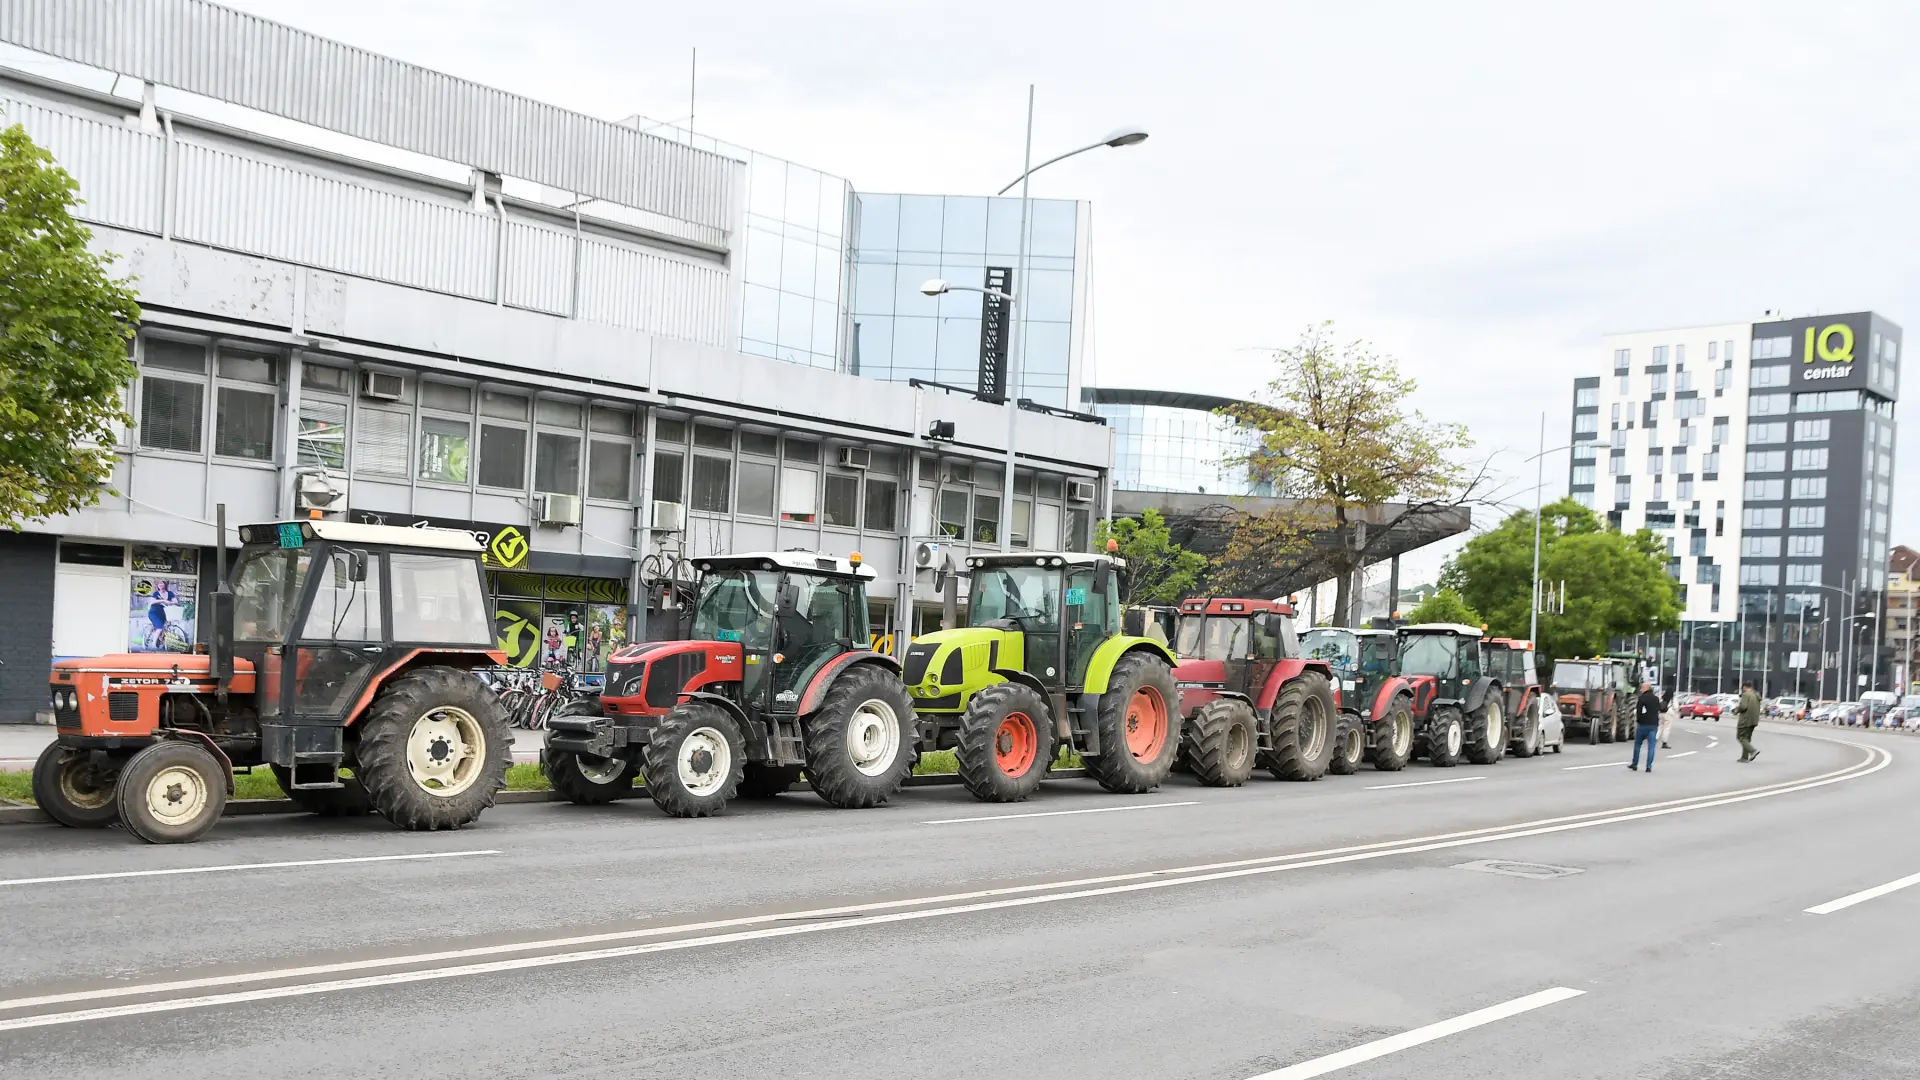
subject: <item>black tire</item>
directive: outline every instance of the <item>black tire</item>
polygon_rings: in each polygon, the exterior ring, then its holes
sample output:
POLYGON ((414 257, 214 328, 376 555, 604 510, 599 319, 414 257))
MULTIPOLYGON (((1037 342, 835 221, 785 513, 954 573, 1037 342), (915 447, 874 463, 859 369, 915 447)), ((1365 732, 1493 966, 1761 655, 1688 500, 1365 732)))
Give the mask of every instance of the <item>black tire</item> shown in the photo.
POLYGON ((1450 768, 1459 764, 1463 755, 1466 739, 1466 723, 1458 708, 1453 706, 1441 706, 1435 708, 1429 720, 1427 744, 1427 758, 1434 767, 1450 768))
POLYGON ((1376 770, 1392 772, 1404 769, 1413 756, 1415 733, 1410 694, 1401 693, 1395 695, 1382 717, 1376 718, 1371 726, 1373 761, 1376 770))
POLYGON ((1026 799, 1038 788, 1055 756, 1055 735, 1051 711, 1040 694, 1022 683, 1002 682, 976 692, 961 715, 955 752, 962 785, 977 799, 993 802, 1014 802, 1026 799))
POLYGON ((741 782, 736 793, 736 798, 760 800, 774 798, 789 791, 801 779, 803 770, 801 766, 777 766, 750 762, 743 765, 741 782))
POLYGON ((1192 761, 1193 749, 1192 728, 1197 719, 1197 712, 1194 717, 1190 717, 1183 726, 1183 737, 1170 772, 1178 774, 1193 774, 1194 770, 1192 761))
POLYGON ((857 662, 837 673, 819 708, 805 722, 806 775, 813 791, 827 804, 844 809, 862 809, 882 805, 901 788, 912 769, 912 753, 918 741, 918 723, 911 700, 898 676, 876 662, 857 662))
POLYGON ((541 767, 556 793, 575 805, 603 805, 631 794, 634 780, 639 771, 637 760, 626 758, 589 755, 566 751, 542 750, 541 767))
POLYGON ((710 701, 693 701, 679 704, 653 725, 645 750, 644 775, 647 792, 658 807, 671 816, 686 818, 713 816, 723 810, 739 788, 744 774, 745 741, 736 719, 724 708, 710 701))
POLYGON ((1328 772, 1333 775, 1351 775, 1358 772, 1365 759, 1367 748, 1365 723, 1355 714, 1342 712, 1334 752, 1329 762, 1328 772))
POLYGON ((461 828, 475 820, 504 788, 511 759, 512 734, 497 697, 472 673, 451 667, 429 666, 408 671, 384 686, 359 721, 354 770, 377 812, 400 828, 417 831, 461 828), (409 746, 418 728, 422 737, 422 761, 411 761, 409 746))
POLYGON ((1170 666, 1163 658, 1144 651, 1125 654, 1115 664, 1109 678, 1108 689, 1100 698, 1095 722, 1101 751, 1096 757, 1082 757, 1088 774, 1109 792, 1128 794, 1148 793, 1161 785, 1169 774, 1182 738, 1179 694, 1170 666))
POLYGON ((57 823, 69 828, 101 828, 109 826, 118 818, 115 785, 119 768, 101 766, 94 761, 91 752, 50 743, 40 754, 31 773, 31 791, 35 803, 57 823))
POLYGON ((116 788, 117 817, 130 832, 151 844, 194 842, 218 821, 226 803, 231 774, 207 749, 189 742, 164 739, 137 752, 121 770, 116 788))
POLYGON ((1520 730, 1514 741, 1512 752, 1516 758, 1530 758, 1540 753, 1541 730, 1537 719, 1532 710, 1523 709, 1523 715, 1518 721, 1520 730))
POLYGON ((1265 756, 1268 769, 1279 779, 1294 781, 1316 781, 1325 775, 1334 752, 1338 723, 1338 714, 1328 680, 1318 672, 1307 671, 1284 684, 1276 698, 1269 720, 1271 745, 1265 756))
POLYGON ((363 816, 372 812, 372 803, 360 781, 354 776, 340 776, 342 787, 334 789, 296 789, 291 786, 292 771, 285 766, 273 765, 271 769, 279 786, 288 799, 305 812, 328 818, 339 818, 363 816))
POLYGON ((1503 702, 1497 690, 1489 690, 1480 707, 1468 716, 1466 730, 1466 759, 1474 765, 1492 765, 1504 756, 1508 736, 1503 702))
POLYGON ((1252 775, 1259 756, 1256 717, 1250 705, 1236 698, 1220 698, 1208 703, 1195 713, 1190 725, 1192 746, 1189 756, 1193 773, 1203 785, 1215 787, 1235 787, 1243 785, 1252 775))

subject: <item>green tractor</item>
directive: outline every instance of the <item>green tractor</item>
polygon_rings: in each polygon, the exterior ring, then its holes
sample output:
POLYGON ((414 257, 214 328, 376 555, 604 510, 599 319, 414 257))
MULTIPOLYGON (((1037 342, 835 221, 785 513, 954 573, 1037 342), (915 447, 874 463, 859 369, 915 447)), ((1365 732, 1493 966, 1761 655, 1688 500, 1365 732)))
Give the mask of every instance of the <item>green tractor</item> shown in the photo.
POLYGON ((1000 802, 1020 801, 1034 793, 1063 745, 1077 751, 1091 776, 1109 791, 1139 794, 1159 786, 1171 770, 1181 741, 1179 698, 1172 672, 1176 660, 1166 646, 1147 637, 1123 635, 1119 557, 1080 553, 1005 553, 972 556, 966 561, 972 584, 965 625, 922 636, 908 649, 902 677, 922 722, 922 746, 955 749, 961 781, 977 799, 1000 802))

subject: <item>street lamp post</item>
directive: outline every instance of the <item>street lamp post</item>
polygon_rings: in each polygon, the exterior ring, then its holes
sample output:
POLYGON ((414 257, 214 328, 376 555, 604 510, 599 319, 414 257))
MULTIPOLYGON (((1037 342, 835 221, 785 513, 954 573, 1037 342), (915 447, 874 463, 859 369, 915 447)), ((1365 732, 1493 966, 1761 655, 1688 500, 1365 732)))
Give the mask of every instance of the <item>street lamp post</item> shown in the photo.
POLYGON ((1569 444, 1548 450, 1545 446, 1546 412, 1541 413, 1540 435, 1540 451, 1530 459, 1537 462, 1537 471, 1534 544, 1532 570, 1532 595, 1529 630, 1529 641, 1538 644, 1538 615, 1541 604, 1540 589, 1540 568, 1542 545, 1542 521, 1544 478, 1544 459, 1547 454, 1569 449, 1575 444, 1569 444))

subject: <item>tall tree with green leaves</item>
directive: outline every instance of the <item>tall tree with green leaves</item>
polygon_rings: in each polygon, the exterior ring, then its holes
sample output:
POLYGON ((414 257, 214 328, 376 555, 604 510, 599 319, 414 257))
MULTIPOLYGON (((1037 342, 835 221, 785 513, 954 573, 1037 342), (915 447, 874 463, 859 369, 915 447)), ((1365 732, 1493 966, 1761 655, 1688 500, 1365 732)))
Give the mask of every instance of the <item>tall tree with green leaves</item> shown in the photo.
MULTIPOLYGON (((1594 512, 1569 498, 1544 506, 1541 515, 1541 579, 1556 586, 1565 581, 1565 613, 1540 615, 1537 649, 1543 660, 1604 653, 1611 638, 1678 629, 1681 610, 1679 583, 1668 573, 1668 556, 1664 543, 1645 529, 1628 536, 1608 528, 1594 512)), ((1442 571, 1440 585, 1456 590, 1466 602, 1484 614, 1495 636, 1526 638, 1531 608, 1534 514, 1524 511, 1511 514, 1499 526, 1470 540, 1442 571)))
POLYGON ((112 257, 88 251, 90 231, 74 219, 78 185, 18 124, 0 131, 0 525, 17 530, 25 523, 76 511, 97 502, 111 478, 115 457, 110 451, 119 431, 132 422, 125 403, 126 389, 136 374, 126 347, 140 316, 134 293, 126 283, 108 276, 112 257))
POLYGON ((1139 518, 1124 518, 1100 522, 1096 531, 1096 550, 1104 551, 1109 538, 1117 541, 1119 555, 1126 561, 1127 571, 1122 598, 1123 604, 1170 606, 1199 591, 1204 585, 1210 564, 1204 555, 1188 550, 1174 542, 1168 524, 1158 510, 1147 508, 1139 518))
POLYGON ((1481 615, 1466 603, 1457 591, 1442 587, 1405 615, 1407 621, 1413 623, 1453 623, 1479 627, 1484 621, 1481 615))
POLYGON ((1424 518, 1457 512, 1477 496, 1487 477, 1485 466, 1470 467, 1458 459, 1472 444, 1463 425, 1431 421, 1408 405, 1417 383, 1400 372, 1396 361, 1360 341, 1337 343, 1331 323, 1309 328, 1294 346, 1274 353, 1277 372, 1257 403, 1230 407, 1223 412, 1256 431, 1257 445, 1240 463, 1281 502, 1265 512, 1240 515, 1231 525, 1221 575, 1228 588, 1248 589, 1272 579, 1276 567, 1292 567, 1323 580, 1331 576, 1337 583, 1335 618, 1341 625, 1354 622, 1353 572, 1383 556, 1395 532, 1419 529, 1424 518), (1378 511, 1388 503, 1402 504, 1393 523, 1385 522, 1378 511))

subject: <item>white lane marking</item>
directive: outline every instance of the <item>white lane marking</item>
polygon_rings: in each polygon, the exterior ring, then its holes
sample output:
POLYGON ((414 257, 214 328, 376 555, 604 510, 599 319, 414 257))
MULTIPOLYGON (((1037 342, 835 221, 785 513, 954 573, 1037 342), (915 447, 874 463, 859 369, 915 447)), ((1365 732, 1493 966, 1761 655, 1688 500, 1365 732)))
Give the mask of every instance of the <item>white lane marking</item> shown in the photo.
POLYGON ((924 825, 938 825, 1024 819, 1085 814, 1156 809, 1160 808, 1198 805, 1198 801, 1181 801, 1056 811, 977 816, 961 818, 924 821, 924 825))
POLYGON ((0 879, 0 886, 10 886, 149 877, 304 867, 470 857, 502 854, 498 849, 441 852, 240 864, 227 864, 207 866, 10 879, 0 879))
POLYGON ((1695 750, 1660 755, 1662 760, 1668 760, 1681 758, 1694 755, 1700 751, 1695 750))
POLYGON ((1870 775, 1890 765, 1893 755, 1884 748, 1808 734, 1804 737, 1865 749, 1868 755, 1856 764, 1801 780, 1776 782, 1746 789, 1433 836, 1282 855, 935 896, 489 946, 143 984, 125 985, 0 1001, 0 1012, 58 1005, 475 958, 543 948, 560 948, 776 922, 798 924, 742 934, 729 934, 394 973, 384 975, 0 1020, 2 1031, 325 992, 524 968, 561 965, 760 938, 831 930, 1241 878, 1534 836, 1680 813, 1796 792, 1870 775), (906 907, 915 904, 948 904, 855 919, 834 917, 906 907), (987 897, 1014 897, 978 904, 953 903, 987 897))
POLYGON ((1888 883, 1845 896, 1827 903, 1804 909, 1806 913, 1825 915, 1920 883, 1920 874, 1915 874, 1888 883))
POLYGON ((1601 763, 1578 766, 1563 767, 1563 771, 1576 771, 1610 767, 1617 768, 1621 764, 1625 764, 1620 762, 1605 762, 1601 763))
POLYGON ((1480 776, 1459 777, 1426 781, 1366 786, 1365 790, 1376 790, 1419 787, 1472 781, 1486 779, 1485 775, 1480 776))
POLYGON ((1715 747, 1719 744, 1719 740, 1716 736, 1712 738, 1710 738, 1706 748, 1711 749, 1715 747))
POLYGON ((1250 1080, 1307 1080, 1491 1023, 1583 995, 1584 991, 1562 987, 1556 987, 1335 1053, 1256 1076, 1250 1080))

